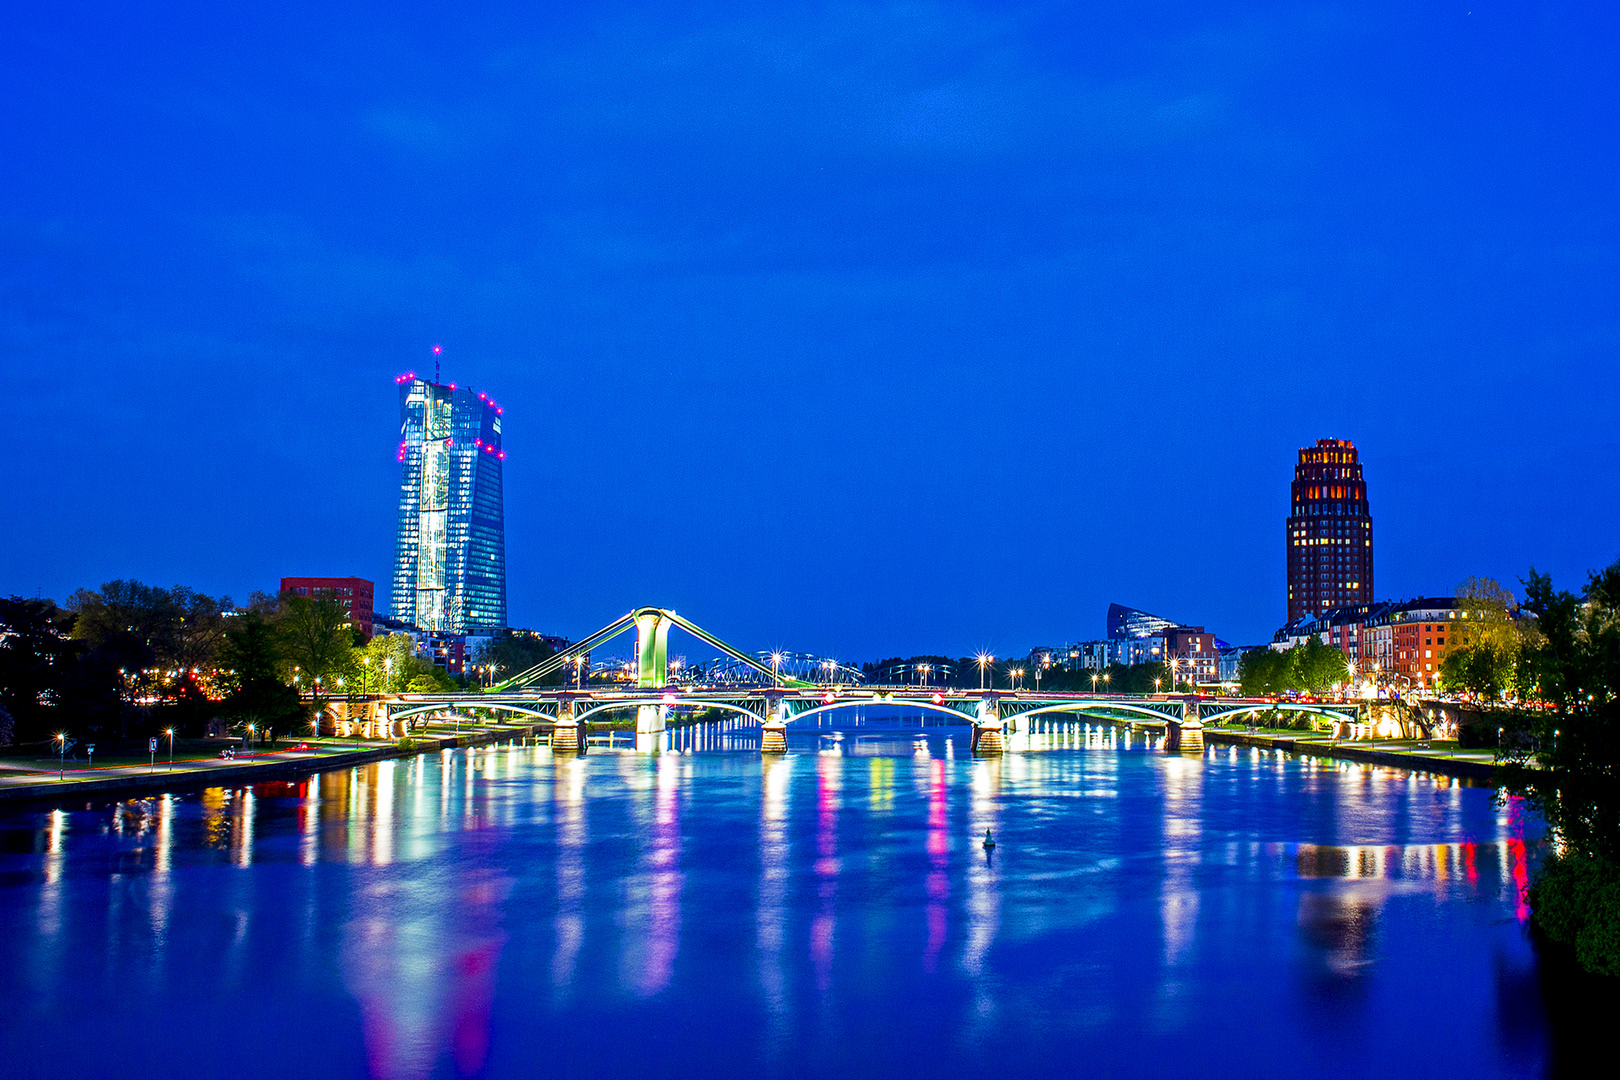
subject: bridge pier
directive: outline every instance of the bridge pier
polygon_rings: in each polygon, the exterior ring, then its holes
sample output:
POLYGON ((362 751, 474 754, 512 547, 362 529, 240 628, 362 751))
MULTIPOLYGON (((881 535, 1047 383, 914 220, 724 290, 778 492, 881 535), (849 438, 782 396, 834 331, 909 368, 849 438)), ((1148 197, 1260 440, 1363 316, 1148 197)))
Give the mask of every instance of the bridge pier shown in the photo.
POLYGON ((767 723, 761 727, 761 754, 780 754, 786 752, 786 723, 781 721, 767 723))
POLYGON ((579 720, 557 720, 554 725, 551 745, 554 752, 584 753, 587 746, 584 726, 579 720))
POLYGON ((1001 723, 989 724, 974 723, 971 750, 975 755, 1003 754, 1006 750, 1004 728, 1001 723))
POLYGON ((1166 749, 1171 752, 1202 755, 1205 746, 1203 732, 1203 727, 1198 704, 1193 701, 1187 701, 1184 705, 1184 712, 1181 722, 1170 720, 1167 725, 1168 733, 1166 743, 1166 749))
POLYGON ((656 752, 660 749, 663 735, 667 728, 667 706, 660 705, 638 705, 636 713, 636 748, 638 752, 647 753, 656 752))

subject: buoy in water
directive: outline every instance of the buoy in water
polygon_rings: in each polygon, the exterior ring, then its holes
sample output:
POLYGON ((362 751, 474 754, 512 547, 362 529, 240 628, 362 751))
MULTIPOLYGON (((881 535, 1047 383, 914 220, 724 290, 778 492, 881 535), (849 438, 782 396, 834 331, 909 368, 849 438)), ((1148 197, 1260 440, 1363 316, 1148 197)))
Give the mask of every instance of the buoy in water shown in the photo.
POLYGON ((982 845, 986 850, 996 848, 996 842, 993 838, 990 830, 987 829, 982 845))

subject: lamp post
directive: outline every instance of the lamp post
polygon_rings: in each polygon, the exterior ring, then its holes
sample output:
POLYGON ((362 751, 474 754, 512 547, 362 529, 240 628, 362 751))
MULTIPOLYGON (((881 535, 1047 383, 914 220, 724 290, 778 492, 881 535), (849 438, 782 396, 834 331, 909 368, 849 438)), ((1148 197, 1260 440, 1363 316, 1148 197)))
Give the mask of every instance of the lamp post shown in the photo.
POLYGON ((929 683, 928 677, 932 669, 930 664, 925 663, 918 666, 918 669, 922 676, 922 685, 926 687, 929 683))
POLYGON ((1092 691, 1095 695, 1099 675, 1094 671, 1090 677, 1092 685, 1092 691))
POLYGON ((175 733, 172 727, 164 731, 169 741, 169 749, 170 757, 169 768, 172 773, 174 761, 174 737, 175 733))
POLYGON ((987 665, 995 658, 991 654, 985 653, 979 653, 976 659, 981 673, 981 690, 986 689, 985 682, 987 665))
POLYGON ((55 739, 58 743, 60 756, 59 763, 59 781, 65 779, 65 753, 67 746, 67 738, 65 732, 60 732, 55 735, 55 739))

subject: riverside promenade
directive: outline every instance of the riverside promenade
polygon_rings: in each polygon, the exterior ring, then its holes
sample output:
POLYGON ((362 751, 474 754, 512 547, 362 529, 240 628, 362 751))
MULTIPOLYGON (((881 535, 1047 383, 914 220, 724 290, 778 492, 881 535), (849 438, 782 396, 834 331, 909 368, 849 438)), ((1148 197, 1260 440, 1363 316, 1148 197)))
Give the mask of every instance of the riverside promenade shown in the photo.
POLYGON ((69 767, 64 770, 43 760, 0 762, 0 806, 60 803, 85 799, 134 797, 145 794, 290 780, 315 773, 459 747, 475 746, 529 738, 538 731, 535 725, 462 725, 458 731, 435 724, 426 731, 397 742, 343 740, 331 738, 291 742, 307 749, 265 749, 233 758, 193 757, 170 761, 160 755, 155 762, 89 767, 69 767))
POLYGON ((1257 730, 1212 725, 1203 730, 1206 746, 1248 746, 1269 750, 1387 766, 1494 783, 1499 778, 1499 768, 1492 749, 1460 749, 1454 741, 1393 740, 1359 741, 1334 740, 1321 733, 1257 730))

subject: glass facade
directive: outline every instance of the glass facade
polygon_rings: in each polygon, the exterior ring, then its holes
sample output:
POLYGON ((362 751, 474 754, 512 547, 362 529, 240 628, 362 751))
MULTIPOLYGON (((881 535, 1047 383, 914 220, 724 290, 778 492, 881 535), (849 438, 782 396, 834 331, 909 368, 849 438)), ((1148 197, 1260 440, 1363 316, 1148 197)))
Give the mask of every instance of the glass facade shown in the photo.
POLYGON ((396 555, 391 597, 394 616, 423 630, 463 634, 487 632, 507 627, 503 492, 502 409, 485 394, 421 379, 412 374, 399 378, 401 430, 397 456, 402 465, 396 555))

